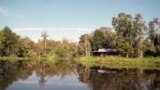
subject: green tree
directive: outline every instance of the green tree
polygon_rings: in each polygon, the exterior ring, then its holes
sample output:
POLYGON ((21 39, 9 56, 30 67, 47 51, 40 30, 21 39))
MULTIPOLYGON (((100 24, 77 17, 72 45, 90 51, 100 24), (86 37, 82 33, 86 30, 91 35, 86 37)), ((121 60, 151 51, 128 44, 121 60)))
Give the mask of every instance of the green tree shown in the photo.
POLYGON ((133 29, 134 33, 133 33, 135 36, 136 37, 132 39, 135 39, 135 45, 134 43, 135 47, 135 53, 136 57, 143 57, 143 50, 144 52, 143 48, 144 50, 143 43, 144 39, 144 35, 146 32, 147 28, 144 21, 143 22, 143 18, 141 14, 136 14, 133 22, 133 29))
POLYGON ((36 56, 36 53, 34 47, 35 49, 35 44, 30 38, 26 37, 24 38, 20 38, 19 41, 18 45, 19 47, 18 56, 21 57, 32 57, 36 56))
POLYGON ((92 37, 91 40, 91 44, 92 50, 97 50, 103 48, 114 48, 115 44, 115 40, 116 36, 115 37, 116 34, 112 32, 112 29, 107 27, 101 27, 101 28, 94 31, 91 37, 92 37))
POLYGON ((123 56, 130 57, 128 56, 133 56, 133 47, 130 42, 125 40, 124 38, 119 36, 116 40, 117 42, 116 48, 119 53, 123 56))
POLYGON ((155 48, 156 50, 155 56, 160 56, 160 34, 156 34, 154 41, 155 48))
POLYGON ((78 49, 76 43, 74 43, 66 39, 65 39, 61 42, 60 42, 55 52, 56 55, 61 58, 65 58, 70 59, 75 56, 77 56, 78 49))
POLYGON ((133 26, 132 22, 132 18, 131 15, 123 13, 119 13, 117 17, 113 17, 112 21, 112 25, 113 25, 117 34, 117 40, 116 38, 117 44, 117 51, 123 55, 125 54, 125 56, 132 55, 133 51, 133 47, 134 39, 133 41, 134 33, 132 30, 133 26))
POLYGON ((121 53, 124 53, 120 51, 126 51, 126 56, 130 55, 133 56, 139 57, 143 57, 144 45, 143 47, 144 35, 146 32, 147 28, 144 21, 143 20, 142 16, 140 15, 142 14, 136 14, 134 19, 132 19, 132 16, 128 14, 123 13, 119 13, 117 17, 113 17, 112 24, 114 26, 115 30, 117 33, 117 43, 118 41, 117 46, 118 46, 117 50, 121 53), (126 47, 123 46, 126 46, 127 44, 127 47, 126 47), (120 48, 123 47, 125 48, 120 48), (121 39, 123 40, 120 40, 121 39), (123 45, 124 44, 126 45, 123 45))
POLYGON ((150 54, 156 56, 158 56, 160 51, 160 47, 159 49, 160 45, 160 37, 159 39, 160 35, 159 26, 160 26, 160 22, 158 18, 153 18, 153 20, 149 22, 149 23, 148 27, 149 25, 148 38, 147 39, 149 43, 150 43, 152 47, 149 47, 153 49, 151 50, 146 49, 146 54, 150 54))
POLYGON ((5 40, 5 36, 4 38, 2 31, 0 31, 0 56, 4 55, 3 54, 3 51, 2 51, 4 47, 3 48, 3 43, 1 43, 5 40))
POLYGON ((91 44, 93 52, 95 50, 101 49, 99 48, 104 48, 106 46, 104 44, 105 42, 103 34, 100 30, 96 29, 98 30, 94 31, 92 38, 92 41, 91 44))
POLYGON ((1 40, 1 56, 4 56, 17 55, 18 49, 18 45, 17 45, 19 38, 20 37, 13 32, 12 31, 9 27, 4 27, 2 31, 1 32, 1 38, 3 35, 3 38, 5 39, 1 40))

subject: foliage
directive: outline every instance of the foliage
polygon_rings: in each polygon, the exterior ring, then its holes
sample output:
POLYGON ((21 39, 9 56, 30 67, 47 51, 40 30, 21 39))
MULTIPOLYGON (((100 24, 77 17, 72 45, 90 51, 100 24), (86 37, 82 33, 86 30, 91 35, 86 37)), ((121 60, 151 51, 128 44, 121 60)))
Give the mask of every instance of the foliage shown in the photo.
POLYGON ((9 27, 4 27, 2 31, 0 31, 1 32, 0 37, 1 37, 0 44, 0 48, 1 46, 0 51, 0 56, 12 56, 10 55, 16 56, 17 54, 16 53, 18 52, 18 48, 17 44, 18 42, 19 36, 17 35, 13 32, 11 30, 9 27))
POLYGON ((160 30, 159 25, 160 27, 160 22, 158 18, 154 18, 151 22, 150 20, 148 27, 149 25, 148 38, 145 40, 149 42, 146 42, 150 44, 150 48, 152 49, 145 49, 145 54, 146 56, 150 55, 155 56, 160 56, 160 47, 159 49, 160 45, 160 33, 159 28, 160 30))
POLYGON ((76 44, 68 41, 69 40, 63 40, 63 42, 60 42, 55 52, 56 55, 61 58, 71 58, 77 56, 78 50, 78 48, 76 44))
POLYGON ((115 30, 117 33, 117 47, 118 45, 117 49, 121 55, 124 55, 124 52, 126 56, 130 56, 143 57, 143 47, 142 43, 143 45, 144 34, 147 29, 144 22, 142 17, 141 14, 136 14, 134 19, 132 19, 132 16, 128 14, 123 13, 119 13, 117 17, 114 17, 112 21, 112 25, 114 26, 115 30))
POLYGON ((103 48, 112 48, 116 45, 114 45, 115 41, 114 41, 116 37, 114 33, 113 33, 111 28, 105 27, 101 27, 101 28, 94 31, 93 34, 93 35, 91 39, 91 44, 93 52, 95 50, 97 50, 103 48))

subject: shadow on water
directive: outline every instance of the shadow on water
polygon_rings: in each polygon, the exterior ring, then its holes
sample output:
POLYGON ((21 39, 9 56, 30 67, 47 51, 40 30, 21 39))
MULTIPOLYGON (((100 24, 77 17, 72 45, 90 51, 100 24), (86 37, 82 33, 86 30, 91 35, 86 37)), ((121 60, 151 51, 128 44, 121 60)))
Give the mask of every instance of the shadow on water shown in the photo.
POLYGON ((54 90, 52 89, 59 90, 110 90, 159 90, 160 88, 160 71, 156 70, 152 70, 132 69, 123 69, 95 68, 91 68, 80 65, 70 61, 63 60, 59 60, 59 62, 53 64, 53 63, 41 61, 31 60, 33 61, 0 61, 0 90, 25 90, 23 89, 32 90, 54 90))

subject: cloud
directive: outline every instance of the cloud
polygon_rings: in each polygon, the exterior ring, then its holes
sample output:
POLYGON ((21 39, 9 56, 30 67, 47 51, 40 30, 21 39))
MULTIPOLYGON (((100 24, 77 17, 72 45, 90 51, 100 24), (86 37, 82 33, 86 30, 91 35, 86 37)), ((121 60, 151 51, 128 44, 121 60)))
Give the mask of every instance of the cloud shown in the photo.
POLYGON ((79 37, 84 34, 89 33, 90 33, 96 29, 92 28, 61 28, 49 27, 45 28, 35 27, 28 27, 26 28, 13 28, 13 31, 17 33, 17 34, 22 36, 23 37, 27 36, 28 37, 35 41, 36 43, 41 37, 41 33, 44 31, 46 31, 49 35, 48 39, 61 40, 65 39, 64 38, 69 40, 72 41, 77 41, 75 42, 79 41, 79 37))
POLYGON ((45 28, 33 27, 30 27, 26 28, 14 28, 14 31, 22 31, 20 32, 27 31, 60 31, 58 30, 63 31, 92 31, 96 29, 92 28, 51 28, 53 27, 45 28))

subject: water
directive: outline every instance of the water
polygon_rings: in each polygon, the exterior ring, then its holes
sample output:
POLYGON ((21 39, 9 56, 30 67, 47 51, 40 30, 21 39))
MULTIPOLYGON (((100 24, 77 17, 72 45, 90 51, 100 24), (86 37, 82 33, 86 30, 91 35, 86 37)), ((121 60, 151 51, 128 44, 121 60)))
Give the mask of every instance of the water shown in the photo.
POLYGON ((96 68, 91 68, 76 64, 72 62, 66 61, 61 61, 57 63, 37 61, 11 61, 13 62, 7 61, 0 61, 0 90, 160 90, 160 71, 158 70, 152 70, 132 69, 117 69, 101 68, 101 69, 94 67, 96 68))

